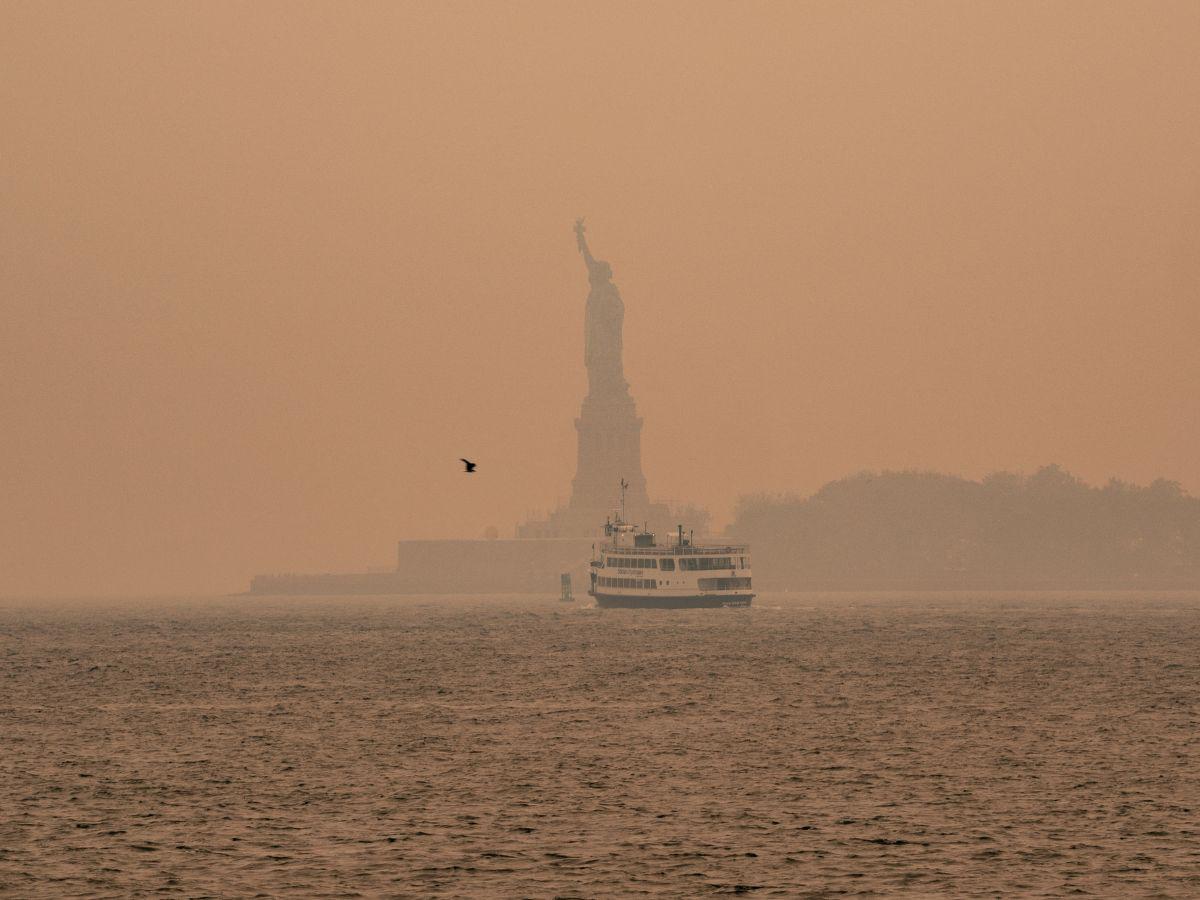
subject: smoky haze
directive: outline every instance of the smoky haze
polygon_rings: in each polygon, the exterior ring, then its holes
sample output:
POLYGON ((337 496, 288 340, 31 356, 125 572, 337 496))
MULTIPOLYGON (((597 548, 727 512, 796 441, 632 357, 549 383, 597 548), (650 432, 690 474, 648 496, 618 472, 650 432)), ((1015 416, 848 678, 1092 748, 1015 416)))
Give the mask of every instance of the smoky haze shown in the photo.
POLYGON ((388 563, 396 538, 482 536, 565 500, 576 463, 573 421, 585 389, 581 324, 588 285, 570 227, 585 214, 594 253, 610 262, 625 305, 625 370, 644 421, 642 452, 651 498, 707 504, 718 526, 731 520, 739 494, 812 491, 857 470, 922 468, 970 477, 1057 463, 1088 481, 1173 479, 1200 491, 1197 336, 1200 332, 1200 4, 919 4, 6 4, 0 12, 0 179, 0 594, 235 591, 256 571, 324 571, 388 563), (480 464, 467 480, 459 456, 480 464))

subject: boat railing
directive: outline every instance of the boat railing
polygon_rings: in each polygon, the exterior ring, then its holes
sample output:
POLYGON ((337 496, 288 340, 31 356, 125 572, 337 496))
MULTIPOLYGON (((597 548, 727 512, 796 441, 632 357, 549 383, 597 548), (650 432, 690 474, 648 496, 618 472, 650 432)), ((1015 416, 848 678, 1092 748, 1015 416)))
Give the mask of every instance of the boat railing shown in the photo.
POLYGON ((652 548, 640 548, 621 546, 616 547, 606 546, 605 551, 615 555, 628 556, 699 555, 730 554, 746 555, 748 551, 748 545, 699 546, 691 545, 684 546, 672 545, 659 545, 652 548))

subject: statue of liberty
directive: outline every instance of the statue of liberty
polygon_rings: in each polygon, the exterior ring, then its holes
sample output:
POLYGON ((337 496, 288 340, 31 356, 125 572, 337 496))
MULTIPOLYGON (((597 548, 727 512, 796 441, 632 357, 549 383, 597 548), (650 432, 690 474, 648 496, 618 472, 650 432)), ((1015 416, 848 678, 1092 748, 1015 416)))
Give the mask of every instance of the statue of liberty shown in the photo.
POLYGON ((591 396, 609 396, 628 393, 628 385, 623 377, 622 344, 624 305, 616 286, 611 282, 612 270, 610 264, 592 257, 586 241, 584 221, 581 217, 575 224, 578 248, 587 266, 590 286, 585 315, 585 359, 591 396))
POLYGON ((518 527, 519 538, 595 538, 598 524, 611 515, 622 490, 629 519, 668 531, 681 521, 703 533, 708 514, 698 511, 676 518, 666 505, 650 502, 641 460, 641 421, 623 372, 623 333, 624 303, 613 281, 611 265, 592 256, 586 240, 583 218, 575 221, 577 245, 587 267, 590 288, 585 309, 584 359, 588 377, 588 390, 574 423, 577 434, 577 459, 570 500, 543 520, 530 521, 518 527))

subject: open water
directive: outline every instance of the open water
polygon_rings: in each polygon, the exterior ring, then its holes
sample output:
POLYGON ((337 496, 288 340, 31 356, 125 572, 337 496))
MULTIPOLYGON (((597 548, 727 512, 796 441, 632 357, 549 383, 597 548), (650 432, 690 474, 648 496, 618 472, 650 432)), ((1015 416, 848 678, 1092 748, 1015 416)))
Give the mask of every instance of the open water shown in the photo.
POLYGON ((750 610, 682 611, 599 610, 546 598, 233 598, 55 603, 0 601, 0 894, 25 898, 157 896, 489 897, 948 895, 1200 896, 1200 595, 977 594, 969 595, 761 595, 750 610))

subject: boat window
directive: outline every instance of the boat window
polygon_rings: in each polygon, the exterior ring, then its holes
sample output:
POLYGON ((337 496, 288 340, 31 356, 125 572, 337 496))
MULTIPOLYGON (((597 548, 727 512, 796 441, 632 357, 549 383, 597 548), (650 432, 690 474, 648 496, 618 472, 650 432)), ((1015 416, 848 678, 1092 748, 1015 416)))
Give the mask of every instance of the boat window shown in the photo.
POLYGON ((654 569, 658 567, 656 558, 648 557, 608 557, 605 562, 605 566, 609 568, 644 569, 654 569))
POLYGON ((723 578, 700 578, 698 581, 698 587, 702 590, 742 590, 751 588, 751 579, 748 577, 725 577, 723 578))
POLYGON ((605 587, 612 587, 630 589, 655 589, 659 586, 657 580, 653 579, 625 578, 599 577, 597 581, 598 586, 605 587))
POLYGON ((664 571, 675 571, 675 562, 673 559, 665 558, 660 561, 659 568, 664 571))
POLYGON ((734 568, 733 557, 703 557, 701 558, 684 558, 680 560, 680 569, 690 571, 705 571, 734 568))

